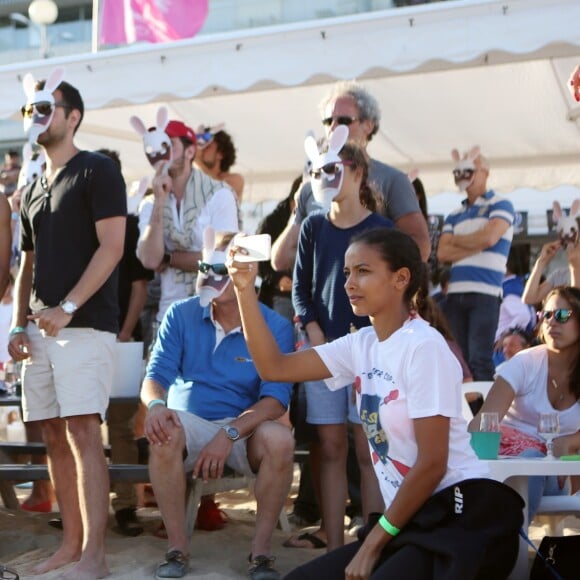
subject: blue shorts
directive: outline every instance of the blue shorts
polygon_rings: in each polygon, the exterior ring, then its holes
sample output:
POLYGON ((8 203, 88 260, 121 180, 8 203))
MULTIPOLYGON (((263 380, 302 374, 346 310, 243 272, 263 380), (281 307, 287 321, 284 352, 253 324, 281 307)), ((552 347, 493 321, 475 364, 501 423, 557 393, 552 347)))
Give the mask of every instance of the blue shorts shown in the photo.
POLYGON ((337 390, 330 390, 323 381, 304 382, 306 394, 307 408, 307 415, 306 419, 307 423, 318 425, 333 424, 343 424, 348 421, 357 424, 362 424, 352 397, 352 384, 337 390))

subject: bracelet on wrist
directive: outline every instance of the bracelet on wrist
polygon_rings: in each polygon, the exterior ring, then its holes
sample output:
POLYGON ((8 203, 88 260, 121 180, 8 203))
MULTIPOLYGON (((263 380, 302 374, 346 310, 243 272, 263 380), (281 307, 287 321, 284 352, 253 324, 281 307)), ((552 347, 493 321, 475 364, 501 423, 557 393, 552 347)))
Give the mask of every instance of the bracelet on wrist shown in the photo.
POLYGON ((26 328, 25 328, 21 326, 16 326, 10 330, 9 335, 12 336, 16 334, 26 333, 26 328))
POLYGON ((394 537, 398 535, 401 530, 395 526, 386 518, 384 514, 379 518, 378 522, 385 532, 394 537))
POLYGON ((166 406, 166 401, 165 401, 161 399, 155 399, 151 401, 147 404, 147 406, 148 410, 157 405, 161 405, 166 406))

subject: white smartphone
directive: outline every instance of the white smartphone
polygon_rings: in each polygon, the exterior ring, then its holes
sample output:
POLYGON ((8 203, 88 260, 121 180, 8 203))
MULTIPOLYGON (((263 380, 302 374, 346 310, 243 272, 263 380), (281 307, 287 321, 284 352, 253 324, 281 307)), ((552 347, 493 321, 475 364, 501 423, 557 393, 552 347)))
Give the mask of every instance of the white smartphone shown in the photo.
POLYGON ((268 234, 257 234, 259 235, 237 236, 234 240, 234 245, 247 250, 247 254, 236 253, 234 259, 237 261, 242 262, 265 261, 270 260, 271 252, 271 236, 268 234))

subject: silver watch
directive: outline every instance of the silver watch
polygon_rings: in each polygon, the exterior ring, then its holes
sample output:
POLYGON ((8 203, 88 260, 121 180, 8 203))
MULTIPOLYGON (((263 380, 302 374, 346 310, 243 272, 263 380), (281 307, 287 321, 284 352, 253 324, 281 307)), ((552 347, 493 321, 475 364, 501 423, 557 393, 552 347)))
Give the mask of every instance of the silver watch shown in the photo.
POLYGON ((78 307, 75 303, 69 300, 63 300, 59 305, 62 309, 67 315, 72 315, 77 311, 78 307))
POLYGON ((231 441, 235 441, 239 439, 240 435, 239 430, 235 427, 231 425, 225 425, 221 427, 225 432, 227 436, 231 441))

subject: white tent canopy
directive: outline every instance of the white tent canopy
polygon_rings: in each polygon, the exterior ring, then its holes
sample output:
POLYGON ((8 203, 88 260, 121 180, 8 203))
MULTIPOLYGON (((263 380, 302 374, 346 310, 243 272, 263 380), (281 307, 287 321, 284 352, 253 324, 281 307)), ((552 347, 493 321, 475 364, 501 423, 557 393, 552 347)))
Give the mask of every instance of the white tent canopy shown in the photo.
POLYGON ((100 53, 0 67, 0 118, 14 117, 23 99, 21 77, 30 69, 36 78, 43 78, 57 64, 65 66, 67 79, 81 90, 88 110, 77 140, 85 148, 107 147, 120 150, 127 179, 135 179, 150 173, 137 136, 127 119, 134 113, 153 126, 157 107, 163 104, 169 107, 171 117, 181 118, 193 127, 225 122, 239 150, 236 170, 245 175, 247 201, 282 198, 303 165, 303 137, 310 128, 322 134, 317 104, 335 80, 357 78, 378 98, 383 114, 380 130, 369 146, 370 155, 405 170, 418 167, 429 194, 452 189, 450 150, 479 144, 492 163, 491 186, 505 192, 523 186, 546 189, 562 184, 580 185, 580 111, 565 85, 572 70, 580 61, 580 2, 576 0, 459 0, 357 15, 335 19, 209 36, 163 45, 132 46, 100 53))

